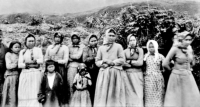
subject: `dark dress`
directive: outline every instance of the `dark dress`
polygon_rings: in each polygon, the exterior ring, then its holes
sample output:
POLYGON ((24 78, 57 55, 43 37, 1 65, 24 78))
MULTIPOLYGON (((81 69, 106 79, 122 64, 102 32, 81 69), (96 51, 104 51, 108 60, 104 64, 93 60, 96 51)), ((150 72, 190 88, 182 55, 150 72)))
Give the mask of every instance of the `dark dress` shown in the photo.
POLYGON ((93 103, 95 91, 97 77, 99 72, 99 68, 97 67, 95 63, 95 59, 97 52, 97 48, 93 48, 89 46, 88 46, 84 48, 83 53, 83 62, 86 64, 88 72, 90 73, 92 82, 93 83, 91 87, 89 87, 89 91, 91 96, 91 99, 92 103, 93 103))
POLYGON ((61 106, 62 96, 62 86, 63 82, 62 78, 60 74, 56 72, 55 78, 54 79, 53 86, 51 89, 48 82, 47 73, 45 73, 42 79, 41 86, 40 84, 40 89, 38 95, 38 100, 41 104, 42 102, 43 107, 59 107, 61 106))

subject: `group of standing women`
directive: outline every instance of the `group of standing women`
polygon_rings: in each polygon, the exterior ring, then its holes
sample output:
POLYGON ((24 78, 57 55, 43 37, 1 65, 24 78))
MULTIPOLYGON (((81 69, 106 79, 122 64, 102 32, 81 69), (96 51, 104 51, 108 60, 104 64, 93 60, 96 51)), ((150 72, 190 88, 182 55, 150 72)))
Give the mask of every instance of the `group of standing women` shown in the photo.
POLYGON ((158 43, 153 40, 149 40, 146 47, 148 52, 144 55, 143 49, 137 45, 137 38, 133 35, 130 34, 127 39, 128 44, 128 48, 124 50, 120 44, 115 43, 116 33, 114 29, 107 29, 105 33, 103 44, 98 47, 97 44, 98 39, 96 35, 90 35, 88 38, 88 45, 86 46, 80 43, 81 37, 75 33, 71 35, 72 44, 68 46, 62 44, 64 38, 62 34, 55 32, 54 39, 55 44, 49 45, 44 56, 41 48, 35 46, 36 37, 30 33, 25 39, 25 44, 26 48, 20 51, 21 43, 17 42, 11 42, 9 49, 5 57, 7 70, 5 74, 5 80, 4 84, 2 106, 5 107, 38 107, 42 106, 47 107, 51 106, 54 107, 64 106, 77 107, 128 107, 161 107, 165 106, 176 107, 197 107, 199 104, 200 94, 193 76, 191 72, 194 59, 193 51, 190 45, 193 39, 193 36, 186 32, 180 33, 178 35, 177 43, 173 45, 166 58, 158 52, 158 43), (167 86, 163 77, 163 73, 166 69, 172 71, 167 86), (41 65, 46 61, 46 68, 44 73, 41 65), (58 69, 52 70, 52 65, 58 69), (56 70, 55 74, 51 73, 56 70))

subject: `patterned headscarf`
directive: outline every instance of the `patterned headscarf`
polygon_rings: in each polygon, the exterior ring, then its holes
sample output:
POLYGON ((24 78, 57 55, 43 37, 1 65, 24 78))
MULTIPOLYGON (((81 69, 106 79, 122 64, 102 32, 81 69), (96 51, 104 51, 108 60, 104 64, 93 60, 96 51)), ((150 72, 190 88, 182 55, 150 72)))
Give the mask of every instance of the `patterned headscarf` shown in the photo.
POLYGON ((129 45, 129 44, 131 37, 136 37, 134 35, 130 34, 127 38, 128 47, 130 50, 131 56, 136 52, 138 52, 137 46, 137 42, 136 45, 134 48, 129 45))

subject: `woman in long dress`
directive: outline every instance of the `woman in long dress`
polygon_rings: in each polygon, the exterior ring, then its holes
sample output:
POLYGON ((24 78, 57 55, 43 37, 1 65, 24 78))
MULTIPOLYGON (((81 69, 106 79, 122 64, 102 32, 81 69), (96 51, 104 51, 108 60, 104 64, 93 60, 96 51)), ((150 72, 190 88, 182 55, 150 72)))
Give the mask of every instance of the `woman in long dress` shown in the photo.
POLYGON ((200 104, 200 94, 197 85, 191 72, 192 72, 192 68, 191 67, 195 64, 194 60, 194 56, 193 51, 190 45, 193 39, 193 35, 189 34, 189 32, 183 32, 177 35, 179 36, 178 41, 180 43, 175 43, 169 52, 166 58, 163 63, 163 65, 166 69, 171 70, 172 70, 168 83, 165 97, 164 104, 165 107, 198 107, 200 104), (174 65, 172 69, 169 65, 172 59, 173 61, 174 59, 174 65))
POLYGON ((18 62, 19 54, 21 47, 21 43, 17 41, 14 41, 10 43, 9 50, 6 54, 5 59, 6 63, 6 67, 7 69, 5 75, 4 73, 5 79, 5 80, 3 88, 3 94, 2 103, 2 107, 17 107, 17 98, 18 82, 20 69, 18 69, 18 62))
POLYGON ((143 107, 143 74, 142 70, 143 62, 143 55, 144 57, 143 49, 137 46, 137 42, 136 37, 130 34, 127 38, 128 46, 128 48, 124 51, 126 59, 126 63, 124 65, 124 70, 126 71, 127 77, 125 81, 126 93, 126 102, 127 106, 130 106, 143 107))
POLYGON ((92 34, 92 35, 89 36, 88 41, 88 46, 85 47, 83 53, 83 63, 85 63, 87 67, 87 69, 90 75, 91 75, 92 85, 89 89, 89 90, 91 97, 92 103, 93 103, 95 91, 97 77, 98 75, 99 69, 96 65, 95 63, 95 59, 97 52, 98 47, 97 46, 97 42, 98 38, 97 36, 92 34))
POLYGON ((73 82, 74 78, 77 73, 77 69, 79 64, 82 62, 82 58, 83 50, 85 46, 84 45, 79 42, 81 42, 81 38, 80 38, 79 34, 75 33, 73 33, 71 37, 72 43, 73 44, 69 45, 69 62, 67 74, 67 80, 69 87, 68 91, 69 89, 68 98, 69 96, 69 101, 70 103, 74 92, 73 87, 73 82))
POLYGON ((37 98, 37 95, 39 91, 39 88, 42 76, 40 65, 41 64, 43 63, 43 58, 42 51, 40 48, 36 47, 35 46, 36 39, 35 39, 34 35, 30 34, 29 33, 25 39, 25 43, 26 49, 21 50, 19 56, 18 67, 23 69, 22 70, 22 71, 19 78, 18 98, 18 107, 39 107, 42 105, 38 102, 37 98))
POLYGON ((124 65, 125 59, 125 58, 122 46, 121 45, 114 42, 116 37, 116 34, 114 30, 112 29, 107 29, 105 34, 104 43, 103 45, 99 47, 97 54, 96 61, 96 65, 100 68, 97 80, 96 86, 94 103, 94 107, 122 107, 126 105, 125 102, 125 87, 123 81, 123 75, 125 75, 125 73, 122 68, 123 63, 124 65))
POLYGON ((67 71, 66 66, 68 62, 69 56, 69 51, 68 47, 62 44, 64 37, 63 35, 59 33, 55 33, 54 35, 54 39, 55 43, 54 44, 49 46, 47 49, 45 56, 45 61, 49 60, 53 60, 59 64, 57 64, 58 68, 58 71, 55 72, 57 72, 62 76, 63 80, 63 90, 66 90, 63 93, 63 101, 61 101, 65 104, 69 103, 68 102, 68 96, 67 89, 68 91, 67 78, 67 71))
POLYGON ((144 60, 146 64, 146 69, 144 79, 144 101, 145 107, 163 107, 164 99, 164 79, 162 73, 162 63, 164 59, 164 56, 158 52, 158 44, 157 42, 153 40, 149 40, 147 44, 147 47, 148 53, 145 55, 144 60))

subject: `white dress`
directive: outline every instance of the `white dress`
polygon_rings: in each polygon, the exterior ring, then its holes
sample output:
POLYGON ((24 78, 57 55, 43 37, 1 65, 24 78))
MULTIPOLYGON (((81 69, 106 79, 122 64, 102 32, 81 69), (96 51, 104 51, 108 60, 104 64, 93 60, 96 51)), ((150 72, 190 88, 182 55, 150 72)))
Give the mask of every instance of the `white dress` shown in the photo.
POLYGON ((41 67, 39 68, 32 68, 26 69, 25 66, 26 66, 25 63, 30 63, 32 62, 31 57, 32 55, 34 60, 35 59, 39 65, 43 63, 43 57, 42 50, 40 48, 36 47, 32 48, 34 49, 28 49, 26 50, 24 49, 20 51, 18 66, 20 68, 22 68, 22 71, 20 75, 19 81, 18 96, 18 107, 41 107, 41 104, 38 102, 37 97, 39 90, 39 88, 42 76, 41 67))

